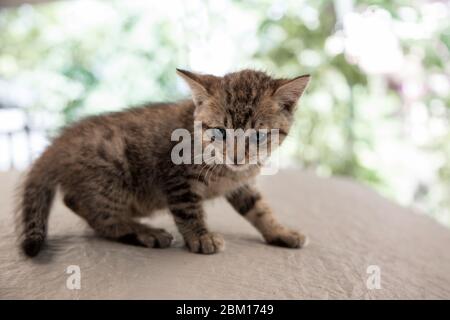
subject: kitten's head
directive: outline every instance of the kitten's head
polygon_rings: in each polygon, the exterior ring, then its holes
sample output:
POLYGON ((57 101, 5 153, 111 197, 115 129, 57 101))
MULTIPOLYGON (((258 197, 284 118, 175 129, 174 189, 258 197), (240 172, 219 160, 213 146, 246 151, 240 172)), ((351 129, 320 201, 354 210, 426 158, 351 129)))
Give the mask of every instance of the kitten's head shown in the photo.
MULTIPOLYGON (((227 74, 222 77, 204 74, 199 74, 183 70, 177 69, 178 74, 186 81, 191 90, 194 103, 196 107, 194 115, 196 121, 201 122, 206 136, 212 136, 213 144, 221 145, 220 149, 227 164, 232 170, 241 170, 247 168, 250 161, 254 156, 249 146, 260 146, 264 144, 273 146, 272 142, 275 138, 270 130, 278 129, 280 145, 288 133, 294 119, 293 115, 298 101, 308 83, 310 76, 305 75, 291 79, 275 79, 260 71, 246 70, 227 74), (245 153, 239 152, 237 140, 229 137, 233 129, 239 137, 245 131, 245 153)), ((273 147, 268 149, 266 157, 273 151, 273 147)), ((259 159, 258 163, 260 164, 265 159, 259 159)))

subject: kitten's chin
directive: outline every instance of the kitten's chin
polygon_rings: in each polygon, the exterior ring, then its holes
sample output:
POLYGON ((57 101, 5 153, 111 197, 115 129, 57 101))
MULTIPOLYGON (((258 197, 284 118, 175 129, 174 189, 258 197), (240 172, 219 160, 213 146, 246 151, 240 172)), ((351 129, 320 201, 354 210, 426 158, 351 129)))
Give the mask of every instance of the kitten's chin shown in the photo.
POLYGON ((231 170, 237 172, 245 171, 251 168, 251 165, 249 164, 226 164, 227 167, 231 170))

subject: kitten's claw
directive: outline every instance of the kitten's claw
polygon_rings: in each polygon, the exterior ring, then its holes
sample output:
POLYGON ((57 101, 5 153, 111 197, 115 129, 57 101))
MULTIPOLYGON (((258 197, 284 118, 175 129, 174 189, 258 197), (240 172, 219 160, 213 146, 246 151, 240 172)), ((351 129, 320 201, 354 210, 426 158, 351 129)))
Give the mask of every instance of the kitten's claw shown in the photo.
POLYGON ((223 251, 225 247, 225 243, 223 239, 219 234, 213 233, 209 233, 202 235, 194 235, 187 239, 186 238, 186 243, 190 251, 194 253, 211 254, 223 251))
POLYGON ((292 248, 300 248, 305 247, 308 243, 308 237, 298 232, 289 230, 287 230, 275 235, 269 239, 267 239, 268 244, 276 246, 292 248))

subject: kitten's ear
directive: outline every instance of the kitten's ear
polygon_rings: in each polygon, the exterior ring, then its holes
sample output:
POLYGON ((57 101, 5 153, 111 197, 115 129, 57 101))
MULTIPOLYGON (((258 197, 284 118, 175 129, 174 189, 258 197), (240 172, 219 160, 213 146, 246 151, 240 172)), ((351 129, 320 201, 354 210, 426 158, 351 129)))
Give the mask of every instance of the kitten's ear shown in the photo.
POLYGON ((275 92, 274 92, 273 96, 280 106, 291 112, 293 111, 295 107, 297 102, 301 96, 308 84, 310 79, 310 75, 304 75, 288 80, 279 80, 279 85, 275 92))
POLYGON ((193 99, 196 106, 200 106, 210 95, 210 90, 213 83, 217 77, 210 75, 206 75, 198 74, 188 71, 176 68, 177 74, 183 78, 189 86, 191 90, 193 99))

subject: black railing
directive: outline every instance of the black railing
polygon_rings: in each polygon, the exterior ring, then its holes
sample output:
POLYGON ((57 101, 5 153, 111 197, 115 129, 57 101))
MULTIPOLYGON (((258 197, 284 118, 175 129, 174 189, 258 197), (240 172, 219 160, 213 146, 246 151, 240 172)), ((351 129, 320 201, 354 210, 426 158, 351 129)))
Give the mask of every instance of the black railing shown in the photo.
POLYGON ((38 150, 45 142, 47 134, 45 129, 41 128, 37 128, 32 125, 32 118, 25 109, 14 107, 0 107, 0 139, 2 146, 0 153, 0 171, 15 170, 21 170, 28 166, 38 154, 42 150, 38 150), (33 137, 35 141, 41 142, 34 146, 33 137))

